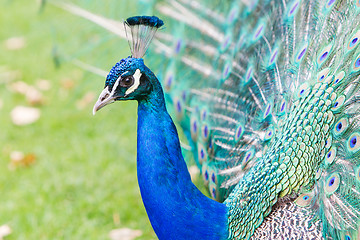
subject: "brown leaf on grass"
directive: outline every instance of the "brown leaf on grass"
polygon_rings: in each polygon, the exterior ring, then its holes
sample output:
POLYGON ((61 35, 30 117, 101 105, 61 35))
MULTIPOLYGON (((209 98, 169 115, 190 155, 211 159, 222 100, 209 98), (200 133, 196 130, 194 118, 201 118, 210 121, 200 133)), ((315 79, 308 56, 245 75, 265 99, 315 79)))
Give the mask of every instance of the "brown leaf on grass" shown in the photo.
POLYGON ((16 106, 10 113, 12 121, 15 125, 27 125, 36 122, 40 117, 40 110, 36 108, 21 106, 16 106))
POLYGON ((25 47, 26 42, 24 37, 11 37, 5 41, 5 47, 9 50, 17 50, 22 48, 25 47))
POLYGON ((113 221, 116 226, 120 225, 121 221, 120 222, 120 217, 119 213, 113 213, 113 221))
POLYGON ((62 79, 61 82, 61 87, 67 90, 71 90, 75 85, 75 81, 69 78, 64 78, 66 79, 62 79))
POLYGON ((28 103, 32 105, 39 105, 44 103, 43 96, 41 92, 40 92, 36 89, 32 87, 27 91, 26 96, 25 94, 28 103))
POLYGON ((20 78, 22 74, 21 75, 21 71, 18 70, 14 71, 8 69, 7 66, 0 66, 0 84, 6 84, 15 80, 16 79, 20 78))
POLYGON ((5 225, 0 226, 0 240, 1 240, 5 237, 11 234, 11 232, 12 232, 10 227, 9 226, 5 224, 5 225))
POLYGON ((132 240, 142 235, 142 231, 140 230, 135 230, 127 228, 122 228, 118 229, 115 229, 111 231, 110 230, 109 236, 111 240, 132 240))
POLYGON ((81 99, 76 102, 76 105, 79 110, 83 109, 87 106, 91 104, 92 105, 94 101, 95 97, 95 94, 93 92, 89 92, 85 94, 81 99))
POLYGON ((43 103, 43 96, 41 92, 34 87, 22 81, 19 81, 12 83, 10 86, 12 90, 18 93, 25 95, 27 102, 32 105, 38 105, 43 103))
POLYGON ((35 155, 31 153, 27 154, 22 153, 24 152, 16 151, 12 151, 10 154, 10 162, 9 167, 10 169, 14 169, 20 167, 27 167, 35 163, 36 159, 35 155))
POLYGON ((51 86, 51 84, 49 80, 42 79, 38 79, 40 80, 37 80, 36 85, 38 88, 39 89, 42 91, 46 91, 50 90, 51 86))
POLYGON ((26 94, 27 90, 30 86, 26 83, 22 81, 19 81, 15 82, 11 84, 10 85, 10 89, 17 93, 24 94, 26 94))

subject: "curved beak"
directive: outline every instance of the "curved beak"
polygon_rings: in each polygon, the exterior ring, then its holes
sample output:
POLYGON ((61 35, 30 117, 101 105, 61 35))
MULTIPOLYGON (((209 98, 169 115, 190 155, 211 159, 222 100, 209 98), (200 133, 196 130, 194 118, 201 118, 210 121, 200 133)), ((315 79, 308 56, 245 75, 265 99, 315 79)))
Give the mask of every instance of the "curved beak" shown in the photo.
POLYGON ((98 99, 93 108, 93 114, 94 116, 96 112, 105 106, 109 104, 114 102, 115 101, 115 97, 112 97, 110 92, 109 91, 107 86, 101 93, 98 99))

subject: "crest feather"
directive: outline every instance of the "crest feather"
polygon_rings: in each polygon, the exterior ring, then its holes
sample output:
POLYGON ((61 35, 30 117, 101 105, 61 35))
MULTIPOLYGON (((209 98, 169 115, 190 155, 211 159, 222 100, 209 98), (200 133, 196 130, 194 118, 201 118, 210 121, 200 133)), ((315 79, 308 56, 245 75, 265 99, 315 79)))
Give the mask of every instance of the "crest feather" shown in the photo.
POLYGON ((135 16, 127 19, 124 23, 126 35, 128 40, 133 59, 134 58, 142 58, 145 54, 157 30, 164 25, 162 20, 155 16, 135 16))

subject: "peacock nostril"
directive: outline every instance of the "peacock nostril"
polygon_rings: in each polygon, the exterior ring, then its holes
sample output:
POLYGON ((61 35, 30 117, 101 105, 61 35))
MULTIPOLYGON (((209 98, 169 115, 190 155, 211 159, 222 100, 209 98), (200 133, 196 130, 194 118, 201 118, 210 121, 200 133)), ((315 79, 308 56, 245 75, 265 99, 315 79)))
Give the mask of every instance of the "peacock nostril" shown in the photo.
POLYGON ((108 93, 106 94, 105 95, 101 97, 101 101, 104 101, 107 97, 108 99, 109 94, 108 93))

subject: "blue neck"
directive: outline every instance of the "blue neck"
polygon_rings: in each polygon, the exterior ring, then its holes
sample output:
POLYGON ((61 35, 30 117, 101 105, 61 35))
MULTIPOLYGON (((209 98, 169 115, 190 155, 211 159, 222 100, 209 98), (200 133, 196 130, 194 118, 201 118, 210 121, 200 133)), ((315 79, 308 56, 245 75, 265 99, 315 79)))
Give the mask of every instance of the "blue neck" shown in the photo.
POLYGON ((177 131, 173 122, 166 109, 163 93, 159 83, 147 98, 139 101, 138 110, 137 151, 137 164, 138 178, 141 194, 148 216, 155 231, 159 239, 200 239, 204 240, 209 239, 227 239, 228 234, 227 219, 227 208, 225 205, 212 200, 203 195, 195 186, 192 182, 182 155, 179 141, 177 131))

